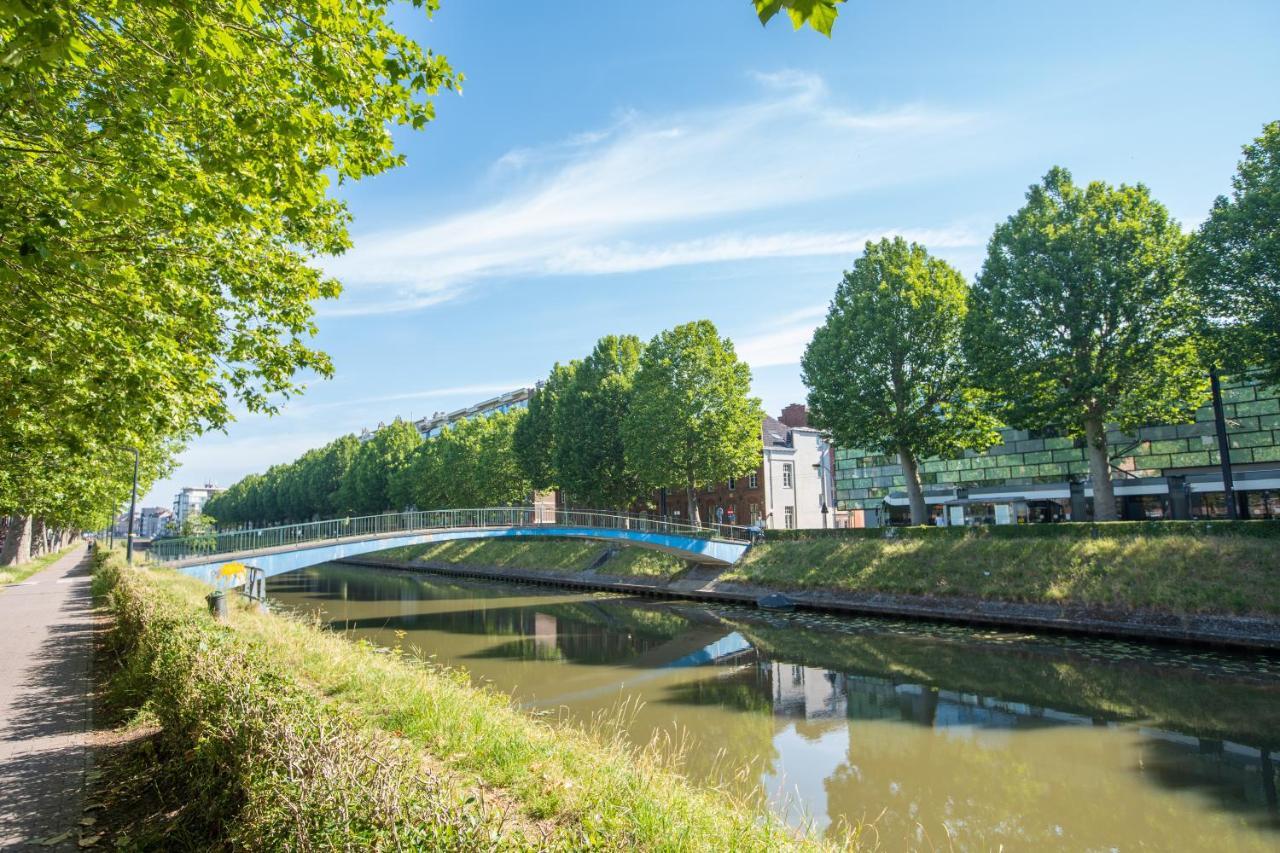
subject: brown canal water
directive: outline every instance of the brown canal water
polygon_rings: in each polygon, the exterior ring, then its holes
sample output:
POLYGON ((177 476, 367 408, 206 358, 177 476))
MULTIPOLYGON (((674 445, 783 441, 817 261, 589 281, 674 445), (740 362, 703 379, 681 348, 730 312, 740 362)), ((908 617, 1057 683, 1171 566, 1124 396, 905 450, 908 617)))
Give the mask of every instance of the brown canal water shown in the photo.
POLYGON ((700 784, 725 783, 741 797, 760 798, 791 821, 828 833, 843 822, 872 821, 886 848, 1106 850, 1280 850, 1280 659, 883 620, 767 613, 750 609, 609 595, 329 564, 271 578, 267 592, 276 605, 319 614, 333 629, 386 646, 396 645, 470 672, 473 680, 507 692, 523 707, 586 720, 625 709, 629 735, 638 745, 668 734, 686 743, 685 773, 700 784))

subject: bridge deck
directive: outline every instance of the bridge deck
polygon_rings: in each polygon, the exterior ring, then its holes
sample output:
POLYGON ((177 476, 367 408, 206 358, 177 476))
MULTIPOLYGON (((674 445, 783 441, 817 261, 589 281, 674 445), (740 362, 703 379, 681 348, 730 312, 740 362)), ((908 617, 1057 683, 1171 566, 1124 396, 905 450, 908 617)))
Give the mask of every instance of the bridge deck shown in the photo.
POLYGON ((565 537, 617 542, 666 552, 694 562, 712 565, 732 565, 748 550, 750 542, 697 536, 680 533, 556 524, 542 524, 533 526, 494 527, 490 526, 387 532, 309 540, 266 548, 185 557, 167 562, 184 573, 216 586, 224 586, 237 580, 222 576, 222 569, 230 563, 253 565, 263 570, 268 577, 325 562, 403 546, 461 539, 538 537, 565 537))

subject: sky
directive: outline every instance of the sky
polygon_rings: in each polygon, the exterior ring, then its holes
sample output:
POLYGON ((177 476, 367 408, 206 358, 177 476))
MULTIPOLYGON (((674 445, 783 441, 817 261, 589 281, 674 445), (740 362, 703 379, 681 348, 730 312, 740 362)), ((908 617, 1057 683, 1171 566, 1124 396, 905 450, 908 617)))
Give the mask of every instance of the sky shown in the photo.
POLYGON ((437 119, 423 131, 396 131, 405 166, 336 190, 352 211, 353 250, 318 263, 345 286, 341 299, 318 304, 316 346, 331 354, 336 370, 271 418, 242 414, 228 429, 193 440, 172 476, 155 484, 144 504, 169 506, 178 487, 212 482, 222 486, 347 433, 387 421, 456 409, 543 378, 554 363, 584 356, 604 333, 632 333, 644 339, 684 321, 710 318, 753 369, 753 390, 772 414, 805 397, 798 361, 842 276, 867 240, 898 234, 921 243, 971 278, 979 272, 992 227, 1018 209, 1028 187, 1055 165, 1066 166, 1079 182, 1144 183, 1188 230, 1203 220, 1214 198, 1227 191, 1242 146, 1280 115, 1280 1, 970 2, 852 0, 843 7, 831 39, 781 20, 761 28, 747 0, 517 3, 501 0, 445 0, 433 20, 405 5, 392 18, 465 75, 462 91, 437 97, 437 119))

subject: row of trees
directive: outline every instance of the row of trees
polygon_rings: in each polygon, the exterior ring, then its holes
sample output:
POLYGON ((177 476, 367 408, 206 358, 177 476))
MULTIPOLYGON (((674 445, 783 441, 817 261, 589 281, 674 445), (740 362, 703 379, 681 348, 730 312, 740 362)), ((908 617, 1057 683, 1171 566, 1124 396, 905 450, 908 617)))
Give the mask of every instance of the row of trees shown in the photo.
POLYGON ((524 502, 531 486, 516 462, 512 436, 523 412, 513 412, 462 422, 425 441, 412 423, 396 420, 362 443, 353 435, 343 436, 288 463, 273 466, 264 473, 247 476, 207 502, 203 512, 223 524, 266 524, 379 513, 391 509, 490 506, 524 502))
POLYGON ((646 344, 633 336, 605 336, 584 359, 555 365, 516 430, 516 454, 522 469, 535 488, 561 490, 568 501, 585 506, 622 507, 648 503, 655 489, 684 490, 691 522, 700 523, 695 493, 699 486, 747 474, 760 463, 762 411, 759 400, 750 395, 750 367, 738 359, 731 340, 721 337, 712 322, 703 319, 663 331, 646 344))
POLYGON ((750 396, 750 370, 710 322, 702 320, 661 332, 647 344, 630 335, 602 337, 587 357, 554 367, 525 410, 496 414, 459 423, 424 441, 413 424, 397 420, 362 443, 347 435, 292 462, 246 477, 206 503, 205 512, 222 523, 269 523, 376 513, 391 509, 493 506, 524 502, 533 489, 558 489, 579 506, 624 507, 648 503, 655 489, 674 488, 686 491, 691 518, 697 520, 696 487, 753 471, 760 461, 762 412, 758 400, 750 396))
POLYGON ((913 524, 927 520, 916 460, 992 446, 1000 422, 1025 429, 1058 429, 1085 440, 1098 519, 1117 517, 1105 425, 1130 430, 1152 422, 1186 422, 1206 399, 1210 369, 1259 370, 1264 381, 1280 385, 1280 122, 1275 122, 1245 151, 1229 197, 1219 197, 1202 228, 1188 236, 1143 186, 1076 185, 1066 169, 1054 168, 1028 192, 1024 206, 994 230, 982 270, 971 288, 951 266, 900 238, 869 244, 838 287, 824 324, 816 332, 801 362, 812 418, 840 444, 897 456, 904 471, 913 524))
MULTIPOLYGON (((34 517, 48 527, 91 529, 105 525, 130 491, 133 447, 141 451, 140 489, 167 471, 175 450, 194 435, 229 422, 233 405, 264 413, 301 388, 302 374, 329 375, 330 360, 310 347, 314 299, 336 297, 340 287, 314 269, 314 256, 340 252, 349 245, 347 208, 328 193, 332 184, 382 172, 402 162, 391 137, 395 124, 420 128, 434 117, 430 95, 457 82, 450 65, 392 27, 389 0, 353 0, 341 4, 274 0, 187 3, 82 1, 0 3, 0 292, 0 517, 5 518, 4 564, 25 561, 32 552, 34 517)), ((436 0, 414 1, 429 14, 436 0)))

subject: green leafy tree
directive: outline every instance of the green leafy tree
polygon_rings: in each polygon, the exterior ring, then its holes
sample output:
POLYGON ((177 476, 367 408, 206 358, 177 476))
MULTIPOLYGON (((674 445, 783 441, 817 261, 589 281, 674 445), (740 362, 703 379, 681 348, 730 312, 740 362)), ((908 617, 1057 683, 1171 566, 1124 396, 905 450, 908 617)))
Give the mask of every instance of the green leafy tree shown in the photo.
POLYGON ((536 489, 554 489, 559 487, 559 477, 555 467, 557 410, 559 399, 564 390, 572 381, 577 364, 573 362, 567 365, 556 364, 545 381, 535 392, 528 403, 525 416, 516 424, 514 439, 515 452, 524 475, 536 489))
POLYGON ((633 384, 643 347, 639 337, 610 335, 600 339, 590 355, 578 364, 558 398, 554 428, 553 462, 559 485, 574 502, 580 505, 608 508, 625 508, 644 497, 645 491, 639 479, 626 461, 621 430, 632 400, 633 384))
POLYGON ((528 413, 517 411, 490 415, 460 422, 421 444, 415 451, 410 464, 402 471, 403 487, 411 494, 413 502, 419 509, 439 509, 522 504, 527 499, 531 486, 520 465, 514 446, 516 427, 528 413))
POLYGON ((1094 518, 1105 520, 1117 518, 1106 432, 1108 422, 1126 431, 1154 421, 1168 423, 1188 420, 1205 397, 1206 382, 1199 365, 1194 303, 1186 283, 1184 265, 1186 239, 1178 225, 1142 185, 1113 187, 1099 181, 1077 188, 1067 170, 1055 167, 1028 192, 1026 205, 994 230, 984 265, 972 291, 966 331, 966 350, 986 389, 1007 403, 1004 412, 1011 425, 1035 429, 1056 427, 1085 438, 1094 493, 1094 518))
POLYGON ((685 488, 690 522, 700 524, 696 496, 696 487, 747 474, 759 465, 762 451, 761 429, 763 413, 758 399, 750 396, 750 368, 737 358, 731 340, 720 337, 712 322, 701 319, 658 334, 645 348, 634 380, 633 399, 622 425, 626 464, 647 487, 685 488))
POLYGON ((751 0, 762 25, 767 25, 769 21, 781 11, 785 11, 792 22, 794 29, 799 29, 807 24, 817 31, 830 37, 840 6, 846 0, 751 0))
POLYGON ((1280 387, 1280 120, 1266 125, 1261 135, 1243 150, 1244 156, 1232 181, 1232 195, 1219 197, 1193 241, 1190 268, 1194 284, 1205 305, 1208 316, 1219 328, 1218 360, 1230 371, 1259 370, 1263 381, 1280 387))
POLYGON ((347 490, 353 511, 360 514, 372 514, 403 509, 413 502, 413 497, 404 486, 404 478, 398 475, 408 465, 416 448, 421 444, 422 439, 416 427, 409 422, 397 418, 394 422, 378 430, 361 445, 349 469, 347 490))
MULTIPOLYGON (((236 401, 252 412, 270 411, 302 387, 302 376, 330 373, 330 359, 310 348, 314 299, 336 297, 339 286, 316 271, 312 259, 346 249, 348 210, 330 192, 335 184, 384 171, 402 162, 391 137, 395 124, 421 128, 434 116, 429 96, 459 80, 446 62, 391 27, 390 0, 277 0, 186 2, 99 0, 0 3, 0 310, 0 512, 30 515, 57 501, 62 489, 54 468, 93 469, 118 445, 172 450, 172 443, 226 424, 236 401)), ((435 0, 415 0, 414 5, 431 12, 435 0)))
POLYGON ((924 248, 899 237, 868 244, 838 287, 824 324, 816 330, 802 360, 802 379, 809 388, 808 403, 814 425, 829 432, 837 444, 898 456, 903 471, 913 524, 927 523, 927 513, 916 463, 924 457, 953 455, 967 448, 983 449, 998 441, 994 419, 981 409, 961 347, 963 325, 968 309, 968 287, 962 275, 940 259, 931 257, 924 248))

